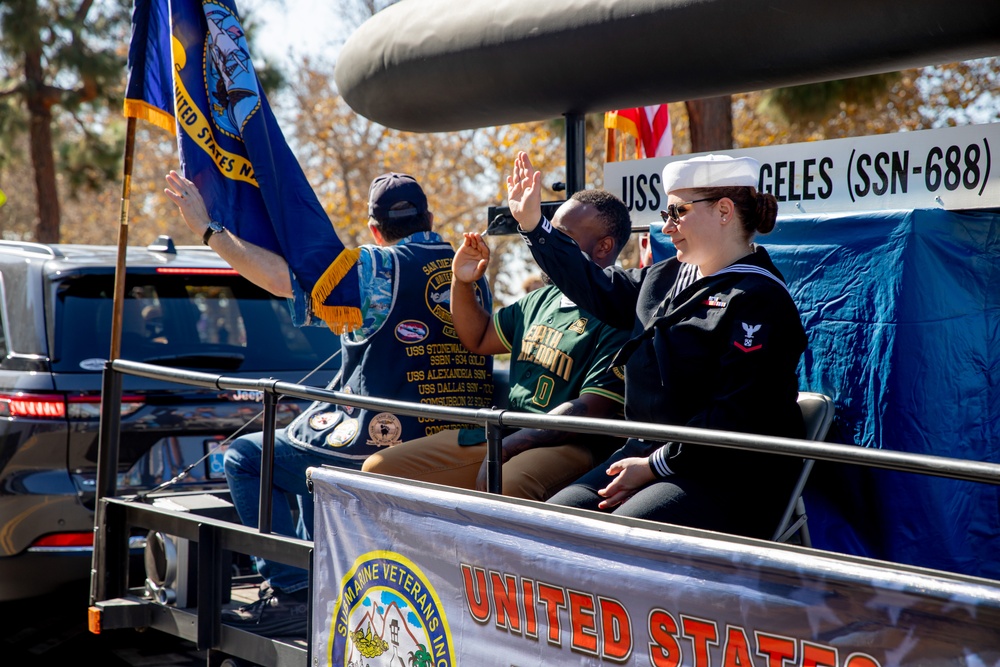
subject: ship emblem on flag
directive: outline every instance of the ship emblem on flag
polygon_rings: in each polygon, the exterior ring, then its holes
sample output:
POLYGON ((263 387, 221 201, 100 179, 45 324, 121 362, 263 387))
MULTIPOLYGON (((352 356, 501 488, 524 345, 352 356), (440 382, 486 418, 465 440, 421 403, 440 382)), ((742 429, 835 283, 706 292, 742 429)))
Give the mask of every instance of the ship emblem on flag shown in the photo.
POLYGON ((208 31, 205 66, 206 79, 213 119, 218 127, 230 136, 239 137, 246 122, 260 106, 260 99, 256 74, 249 56, 244 33, 236 17, 225 8, 206 12, 208 31))

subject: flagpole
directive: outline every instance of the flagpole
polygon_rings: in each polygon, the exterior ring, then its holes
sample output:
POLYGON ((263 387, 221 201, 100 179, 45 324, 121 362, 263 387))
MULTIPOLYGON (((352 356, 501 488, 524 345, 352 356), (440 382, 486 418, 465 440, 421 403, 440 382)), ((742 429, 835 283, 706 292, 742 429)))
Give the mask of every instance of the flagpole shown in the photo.
POLYGON ((136 117, 127 117, 127 123, 123 165, 123 175, 118 236, 117 255, 113 307, 113 316, 110 347, 110 359, 116 359, 120 357, 123 305, 125 290, 125 263, 128 240, 128 218, 136 125, 136 117))
MULTIPOLYGON (((117 493, 117 468, 119 452, 120 404, 122 389, 122 375, 111 370, 109 361, 119 358, 125 285, 125 260, 128 238, 128 213, 133 163, 136 117, 128 116, 127 123, 123 167, 122 195, 120 209, 117 255, 112 313, 112 327, 109 360, 105 365, 102 382, 98 456, 98 473, 96 482, 95 503, 98 513, 94 520, 100 525, 103 510, 101 500, 106 497, 113 496, 117 493)), ((97 564, 103 562, 102 543, 95 541, 90 592, 90 603, 106 597, 104 588, 107 577, 98 573, 97 564)))

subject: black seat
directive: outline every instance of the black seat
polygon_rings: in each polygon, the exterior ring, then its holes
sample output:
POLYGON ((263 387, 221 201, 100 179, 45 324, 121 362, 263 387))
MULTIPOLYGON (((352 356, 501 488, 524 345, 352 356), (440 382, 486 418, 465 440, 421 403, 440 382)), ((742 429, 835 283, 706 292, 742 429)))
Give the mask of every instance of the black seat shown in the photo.
MULTIPOLYGON (((772 539, 778 542, 788 542, 798 531, 801 544, 805 546, 812 546, 808 530, 806 513, 802 493, 814 464, 813 459, 803 459, 803 466, 784 513, 772 539)), ((806 427, 806 439, 816 441, 824 440, 833 420, 835 409, 831 397, 822 394, 810 392, 800 392, 797 399, 806 427)))

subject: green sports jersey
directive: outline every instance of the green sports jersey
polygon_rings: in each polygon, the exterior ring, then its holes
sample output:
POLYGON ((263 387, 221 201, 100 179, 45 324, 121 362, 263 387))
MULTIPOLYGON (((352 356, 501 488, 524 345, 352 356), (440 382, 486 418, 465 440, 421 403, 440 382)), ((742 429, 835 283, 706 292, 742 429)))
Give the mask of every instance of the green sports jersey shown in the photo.
POLYGON ((624 375, 621 368, 609 368, 611 359, 631 336, 631 332, 610 327, 574 304, 556 286, 546 286, 530 293, 515 303, 496 312, 493 317, 495 329, 506 348, 511 352, 509 401, 511 409, 539 413, 544 413, 583 394, 594 393, 624 404, 624 375))

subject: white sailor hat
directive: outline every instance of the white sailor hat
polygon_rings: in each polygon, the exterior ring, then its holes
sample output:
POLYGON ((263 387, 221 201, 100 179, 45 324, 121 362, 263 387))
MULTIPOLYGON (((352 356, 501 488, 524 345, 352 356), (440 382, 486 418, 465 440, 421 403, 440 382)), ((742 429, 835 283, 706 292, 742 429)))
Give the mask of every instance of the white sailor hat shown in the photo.
POLYGON ((662 171, 662 187, 666 194, 679 189, 742 186, 756 187, 758 183, 760 167, 758 160, 747 157, 734 157, 723 155, 710 154, 668 164, 662 171))

